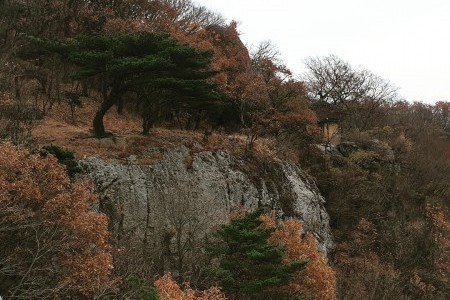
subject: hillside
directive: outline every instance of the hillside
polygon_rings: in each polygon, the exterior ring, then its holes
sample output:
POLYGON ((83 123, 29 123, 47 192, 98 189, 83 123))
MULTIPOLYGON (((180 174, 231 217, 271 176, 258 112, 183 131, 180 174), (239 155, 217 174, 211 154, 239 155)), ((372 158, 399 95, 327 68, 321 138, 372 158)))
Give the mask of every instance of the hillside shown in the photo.
POLYGON ((34 142, 37 147, 51 143, 64 147, 74 152, 78 158, 95 155, 104 158, 124 158, 133 154, 139 154, 140 149, 139 145, 148 147, 148 145, 174 147, 188 143, 201 142, 201 134, 199 133, 178 130, 166 130, 163 128, 156 128, 152 132, 152 136, 142 136, 140 120, 136 117, 132 116, 128 113, 118 115, 116 110, 111 110, 105 117, 105 124, 113 136, 109 138, 99 139, 94 136, 92 132, 92 120, 98 105, 93 99, 86 99, 82 107, 76 109, 75 116, 75 122, 67 115, 68 105, 57 105, 49 111, 43 120, 37 122, 36 126, 32 132, 34 142))
MULTIPOLYGON (((94 180, 99 199, 98 209, 108 216, 109 242, 113 247, 114 276, 120 276, 125 282, 119 285, 119 290, 110 286, 118 278, 105 280, 105 298, 121 298, 128 294, 137 297, 146 290, 156 274, 171 272, 178 278, 189 279, 191 283, 203 287, 202 281, 210 279, 201 273, 208 270, 207 259, 203 250, 202 236, 209 234, 230 220, 230 213, 241 209, 253 211, 259 207, 273 210, 278 215, 303 220, 303 228, 315 237, 308 242, 322 271, 313 271, 312 278, 323 276, 332 290, 316 292, 327 297, 333 296, 334 274, 325 262, 324 256, 334 248, 323 199, 307 175, 295 164, 275 157, 273 142, 266 138, 257 140, 250 155, 247 148, 245 135, 213 132, 206 141, 204 133, 191 131, 162 128, 153 128, 149 136, 143 136, 137 129, 138 119, 128 114, 119 115, 114 110, 105 115, 105 124, 115 135, 99 139, 93 136, 88 123, 79 120, 93 114, 94 100, 85 98, 86 105, 76 110, 75 121, 64 112, 67 106, 55 104, 42 120, 36 121, 29 147, 36 149, 52 144, 74 152, 84 173, 94 180), (180 255, 180 246, 176 242, 179 237, 193 243, 180 255), (180 221, 187 222, 178 229, 175 224, 180 221), (186 236, 185 230, 193 230, 195 236, 190 233, 186 236), (133 280, 145 280, 135 286, 133 280), (160 236, 170 235, 169 241, 160 236), (200 257, 204 262, 198 263, 200 257)), ((33 293, 46 293, 37 287, 33 287, 33 293)), ((28 293, 21 293, 18 297, 29 297, 28 293)), ((33 274, 30 279, 35 280, 39 274, 33 274)), ((319 286, 307 285, 315 291, 319 286)), ((42 189, 51 188, 44 182, 42 189)), ((10 151, 2 148, 2 154, 10 151)), ((300 237, 300 229, 295 236, 300 237)), ((160 293, 167 288, 162 287, 160 293)))
MULTIPOLYGON (((190 147, 194 151, 225 151, 239 155, 244 155, 246 147, 246 135, 239 133, 230 133, 214 131, 205 140, 205 132, 161 127, 156 127, 151 130, 151 134, 147 136, 142 135, 141 123, 138 117, 129 112, 118 114, 116 110, 109 111, 105 117, 105 124, 112 137, 98 138, 93 135, 92 128, 92 120, 98 105, 94 99, 86 98, 83 105, 75 110, 75 123, 66 111, 70 110, 69 105, 62 104, 56 105, 47 113, 43 119, 35 122, 32 131, 32 148, 38 148, 50 144, 54 144, 72 151, 78 159, 89 156, 94 156, 106 159, 125 159, 134 154, 138 159, 142 158, 142 152, 149 148, 176 148, 182 146, 190 147)), ((254 151, 264 157, 275 156, 274 142, 267 138, 261 138, 254 144, 254 151)))
POLYGON ((356 68, 334 55, 308 59, 304 79, 295 78, 272 43, 264 42, 250 50, 240 40, 239 26, 189 0, 55 1, 0 1, 0 241, 0 296, 9 299, 250 299, 448 299, 450 295, 450 102, 441 101, 431 105, 399 99, 395 86, 365 68, 356 68))

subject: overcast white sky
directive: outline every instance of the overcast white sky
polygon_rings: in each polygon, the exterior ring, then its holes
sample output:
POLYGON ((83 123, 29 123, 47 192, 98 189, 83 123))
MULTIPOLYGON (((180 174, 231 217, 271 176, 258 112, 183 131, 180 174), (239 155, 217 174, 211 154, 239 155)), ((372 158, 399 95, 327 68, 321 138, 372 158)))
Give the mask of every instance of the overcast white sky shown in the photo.
POLYGON ((256 45, 265 40, 270 40, 278 47, 287 66, 298 75, 306 71, 302 61, 311 56, 323 56, 335 54, 355 67, 362 66, 390 82, 400 88, 399 93, 409 101, 420 101, 431 103, 441 100, 450 101, 450 0, 338 0, 195 0, 196 2, 222 14, 228 20, 237 20, 240 24, 239 29, 243 41, 247 46, 256 45))

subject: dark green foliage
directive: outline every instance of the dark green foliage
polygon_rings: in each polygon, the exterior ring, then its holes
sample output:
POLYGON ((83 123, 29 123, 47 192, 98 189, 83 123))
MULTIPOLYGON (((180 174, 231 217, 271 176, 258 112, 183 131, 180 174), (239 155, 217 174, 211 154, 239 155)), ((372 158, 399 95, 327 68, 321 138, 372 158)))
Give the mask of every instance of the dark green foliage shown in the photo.
POLYGON ((126 280, 124 290, 128 290, 128 294, 132 294, 132 299, 139 300, 156 300, 158 299, 158 295, 156 289, 148 285, 145 280, 137 276, 133 275, 126 280))
POLYGON ((47 151, 47 152, 54 155, 58 160, 58 162, 66 166, 67 173, 69 177, 74 178, 75 175, 81 173, 81 169, 78 164, 74 156, 73 152, 67 150, 55 145, 48 145, 41 148, 47 151))
POLYGON ((87 79, 96 77, 102 82, 103 102, 94 119, 94 131, 97 136, 104 136, 103 116, 113 105, 119 103, 123 94, 127 92, 135 92, 145 108, 152 107, 151 111, 141 110, 145 121, 145 114, 155 114, 155 109, 159 111, 163 104, 167 106, 172 110, 185 110, 197 112, 204 110, 210 110, 224 99, 206 79, 216 73, 208 70, 212 57, 212 53, 208 51, 199 51, 187 45, 181 44, 171 38, 166 34, 160 34, 144 32, 121 33, 87 36, 81 36, 69 42, 63 42, 30 38, 34 55, 45 53, 58 53, 64 60, 77 66, 77 70, 72 74, 72 78, 78 80, 87 79), (168 101, 161 102, 154 98, 156 91, 169 91, 171 96, 168 101))
POLYGON ((82 103, 80 99, 80 94, 72 92, 66 92, 65 95, 69 104, 72 106, 77 107, 81 107, 82 105, 82 103))
POLYGON ((242 218, 233 220, 228 225, 224 225, 218 232, 221 242, 221 244, 214 247, 210 250, 212 255, 219 258, 220 262, 217 272, 217 276, 226 293, 230 298, 244 296, 248 299, 296 299, 270 288, 280 287, 288 282, 295 271, 305 268, 306 262, 295 262, 288 264, 283 264, 282 260, 284 253, 284 249, 273 245, 268 244, 268 240, 273 230, 260 228, 261 222, 259 218, 261 211, 257 211, 242 218))

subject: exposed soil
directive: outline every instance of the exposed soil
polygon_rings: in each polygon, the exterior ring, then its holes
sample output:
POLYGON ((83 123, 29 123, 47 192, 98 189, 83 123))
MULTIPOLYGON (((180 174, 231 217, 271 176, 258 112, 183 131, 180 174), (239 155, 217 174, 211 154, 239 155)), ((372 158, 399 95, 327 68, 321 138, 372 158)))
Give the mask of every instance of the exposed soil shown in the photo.
MULTIPOLYGON (((153 128, 148 136, 141 135, 141 119, 128 112, 119 115, 113 107, 106 115, 104 121, 106 130, 111 133, 111 137, 101 139, 94 137, 92 130, 92 120, 98 104, 90 100, 84 102, 83 107, 75 109, 74 121, 71 116, 68 104, 56 104, 48 111, 43 119, 38 121, 37 125, 32 131, 34 147, 39 147, 50 144, 58 145, 74 152, 77 158, 82 158, 86 156, 94 156, 105 158, 125 159, 134 154, 142 164, 151 164, 155 153, 159 152, 154 150, 160 148, 177 147, 183 145, 189 147, 193 152, 207 150, 213 151, 226 150, 237 155, 244 155, 246 137, 242 135, 228 135, 214 131, 206 141, 203 132, 160 128, 153 128)), ((265 139, 259 139, 255 145, 255 152, 272 156, 272 141, 265 139)))

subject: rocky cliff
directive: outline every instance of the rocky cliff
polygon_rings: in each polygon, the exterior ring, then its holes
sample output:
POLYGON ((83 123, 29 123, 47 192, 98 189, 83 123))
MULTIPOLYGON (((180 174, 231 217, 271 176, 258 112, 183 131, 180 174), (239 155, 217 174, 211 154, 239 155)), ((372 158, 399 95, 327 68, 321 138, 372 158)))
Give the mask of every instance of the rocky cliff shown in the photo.
POLYGON ((253 164, 234 157, 224 152, 204 152, 192 153, 186 146, 175 149, 154 149, 153 152, 160 152, 161 159, 150 165, 137 164, 134 157, 130 157, 126 163, 117 161, 106 161, 93 157, 84 158, 80 164, 94 180, 101 197, 100 208, 109 214, 111 230, 118 241, 124 236, 133 236, 138 240, 148 242, 164 235, 162 230, 183 230, 187 236, 196 232, 201 235, 227 221, 230 211, 240 206, 252 209, 263 206, 275 209, 280 216, 291 216, 303 220, 305 230, 312 231, 323 251, 327 253, 334 247, 330 231, 328 215, 324 208, 324 200, 314 185, 297 165, 286 162, 275 161, 253 164))

